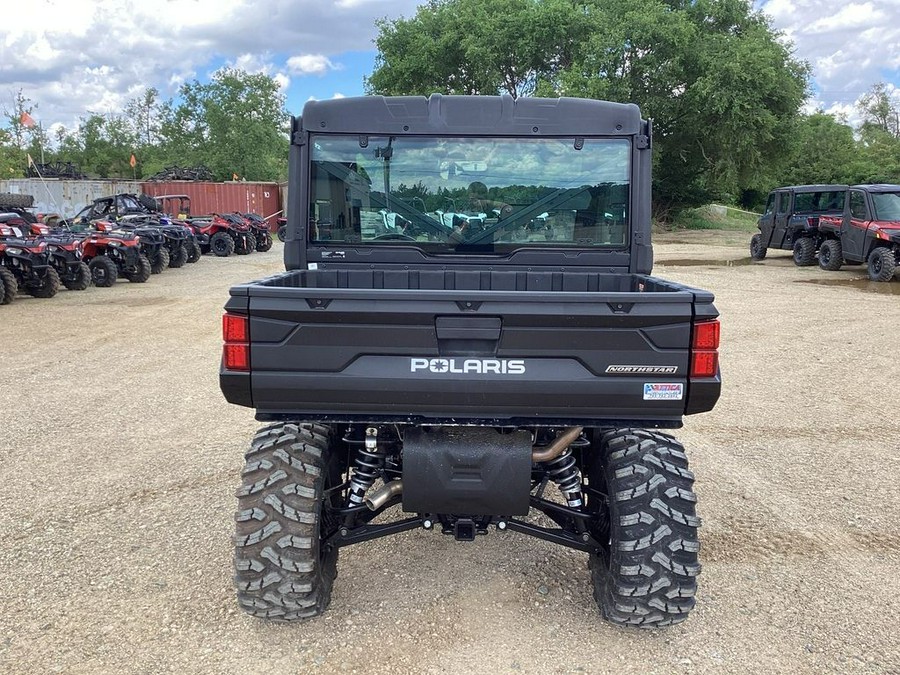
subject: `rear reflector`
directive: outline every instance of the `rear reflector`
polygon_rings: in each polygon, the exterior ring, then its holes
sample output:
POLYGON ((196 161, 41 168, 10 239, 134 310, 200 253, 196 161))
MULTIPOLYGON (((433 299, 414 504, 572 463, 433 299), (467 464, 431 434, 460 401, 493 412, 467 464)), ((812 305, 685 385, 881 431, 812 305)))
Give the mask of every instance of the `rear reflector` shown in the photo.
POLYGON ((226 313, 223 317, 223 340, 227 343, 244 343, 249 342, 249 321, 247 317, 226 313))
POLYGON ((718 351, 695 351, 692 356, 690 378, 697 378, 714 377, 718 369, 718 351))
POLYGON ((223 350, 223 362, 226 369, 240 371, 250 371, 250 366, 249 355, 250 349, 248 344, 225 344, 223 350))

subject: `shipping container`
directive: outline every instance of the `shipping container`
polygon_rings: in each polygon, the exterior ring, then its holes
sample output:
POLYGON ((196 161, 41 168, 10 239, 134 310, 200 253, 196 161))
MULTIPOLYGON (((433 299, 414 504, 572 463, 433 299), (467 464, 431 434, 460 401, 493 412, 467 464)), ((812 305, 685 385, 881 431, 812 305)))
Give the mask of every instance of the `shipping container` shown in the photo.
POLYGON ((34 198, 34 213, 56 213, 64 217, 72 217, 85 206, 96 199, 120 193, 139 193, 141 189, 141 182, 112 180, 81 180, 25 178, 0 180, 0 192, 19 194, 31 194, 34 198))
POLYGON ((256 213, 266 218, 272 227, 276 226, 277 218, 282 212, 280 188, 277 182, 245 182, 241 181, 220 183, 212 182, 177 181, 143 182, 140 187, 145 193, 152 196, 185 194, 191 198, 191 214, 196 216, 217 213, 239 212, 244 213, 256 213))

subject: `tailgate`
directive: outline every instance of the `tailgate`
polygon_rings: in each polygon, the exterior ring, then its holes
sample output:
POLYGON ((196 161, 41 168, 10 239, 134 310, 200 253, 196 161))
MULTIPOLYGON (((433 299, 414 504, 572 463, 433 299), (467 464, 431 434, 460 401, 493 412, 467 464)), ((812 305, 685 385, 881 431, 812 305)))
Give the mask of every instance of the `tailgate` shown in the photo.
POLYGON ((316 419, 347 422, 374 421, 510 424, 597 423, 671 426, 680 423, 687 397, 693 294, 688 289, 663 292, 575 292, 306 288, 251 287, 248 297, 232 300, 247 303, 250 319, 251 399, 260 419, 316 419))

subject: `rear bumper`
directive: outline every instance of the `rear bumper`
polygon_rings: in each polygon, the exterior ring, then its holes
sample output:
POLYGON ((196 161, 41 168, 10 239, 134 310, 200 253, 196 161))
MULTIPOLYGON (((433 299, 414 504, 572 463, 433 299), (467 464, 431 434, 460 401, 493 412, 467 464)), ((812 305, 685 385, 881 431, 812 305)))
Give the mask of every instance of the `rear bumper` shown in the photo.
POLYGON ((252 371, 252 375, 222 370, 220 376, 221 389, 229 402, 257 409, 257 419, 270 421, 305 419, 347 423, 388 422, 411 424, 460 424, 536 426, 574 425, 603 426, 681 427, 683 415, 709 411, 717 401, 722 383, 720 377, 690 381, 675 377, 599 377, 585 371, 579 364, 551 359, 526 359, 528 376, 472 377, 468 374, 398 373, 390 367, 391 357, 373 361, 371 356, 367 363, 352 365, 342 373, 252 371), (664 383, 683 393, 679 399, 645 400, 646 385, 664 383))

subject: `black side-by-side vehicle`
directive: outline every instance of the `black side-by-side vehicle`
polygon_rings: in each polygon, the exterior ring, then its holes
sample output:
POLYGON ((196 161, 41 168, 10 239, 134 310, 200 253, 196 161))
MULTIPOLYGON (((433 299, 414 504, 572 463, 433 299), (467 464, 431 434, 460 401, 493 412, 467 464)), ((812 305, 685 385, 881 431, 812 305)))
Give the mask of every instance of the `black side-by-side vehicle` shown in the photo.
POLYGON ((720 394, 718 314, 711 293, 651 276, 650 207, 652 133, 636 106, 587 100, 433 96, 423 97, 367 97, 308 103, 291 128, 289 213, 284 274, 231 288, 223 323, 224 347, 219 381, 227 401, 254 409, 263 426, 247 451, 235 535, 236 586, 240 605, 253 616, 288 621, 318 616, 328 606, 340 548, 408 530, 435 530, 467 542, 491 532, 526 534, 588 553, 596 601, 607 620, 624 625, 660 626, 683 621, 694 606, 700 564, 693 477, 682 444, 663 430, 679 428, 684 416, 712 410, 720 394))

